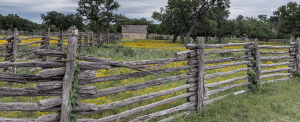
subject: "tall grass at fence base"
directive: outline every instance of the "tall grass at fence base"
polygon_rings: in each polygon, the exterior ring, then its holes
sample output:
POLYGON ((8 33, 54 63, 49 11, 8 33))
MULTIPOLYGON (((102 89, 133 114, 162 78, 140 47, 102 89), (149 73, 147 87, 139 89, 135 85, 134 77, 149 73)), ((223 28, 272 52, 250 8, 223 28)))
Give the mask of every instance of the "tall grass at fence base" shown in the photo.
POLYGON ((261 91, 254 93, 248 92, 243 94, 237 95, 232 95, 226 98, 209 105, 205 108, 204 113, 203 117, 198 115, 203 114, 203 113, 194 113, 190 115, 178 117, 173 120, 175 122, 221 122, 240 122, 273 121, 300 121, 300 96, 299 98, 300 90, 300 77, 297 77, 290 80, 274 83, 263 85, 261 91))

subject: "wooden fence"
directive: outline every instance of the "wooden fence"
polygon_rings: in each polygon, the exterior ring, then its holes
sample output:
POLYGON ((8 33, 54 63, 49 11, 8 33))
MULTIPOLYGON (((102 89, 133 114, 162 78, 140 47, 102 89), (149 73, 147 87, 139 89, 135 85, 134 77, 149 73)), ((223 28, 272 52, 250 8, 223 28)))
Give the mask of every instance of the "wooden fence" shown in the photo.
MULTIPOLYGON (((115 41, 121 39, 121 35, 119 34, 117 34, 109 33, 107 37, 106 38, 105 34, 101 34, 101 35, 99 39, 96 39, 96 34, 92 32, 78 32, 78 35, 74 35, 78 38, 80 37, 84 43, 86 45, 94 45, 101 46, 101 44, 106 43, 108 43, 107 44, 115 41), (84 40, 86 38, 89 40, 84 40), (89 44, 85 43, 88 42, 89 42, 89 44)), ((73 34, 67 31, 65 33, 64 31, 56 32, 52 32, 49 30, 46 34, 44 30, 43 31, 35 32, 19 31, 15 31, 17 32, 17 36, 32 36, 29 38, 22 38, 20 39, 40 38, 44 36, 51 37, 59 37, 63 36, 62 39, 68 39, 69 36, 73 34)), ((0 33, 0 40, 2 39, 6 39, 6 37, 9 37, 14 35, 14 31, 8 30, 9 31, 1 30, 0 33), (1 37, 2 36, 4 37, 1 37)), ((58 43, 52 43, 52 44, 56 44, 60 45, 59 43, 61 38, 57 39, 50 39, 53 40, 58 40, 58 43)), ((67 42, 66 40, 65 42, 67 42)), ((0 46, 1 48, 1 44, 0 46)), ((80 44, 79 46, 81 46, 80 44)), ((51 45, 51 42, 50 44, 51 45)))
MULTIPOLYGON (((0 73, 0 81, 12 83, 37 83, 35 87, 29 88, 14 88, 0 87, 0 96, 4 97, 25 96, 59 96, 32 103, 10 103, 0 102, 0 111, 61 111, 61 118, 56 118, 59 113, 44 115, 37 118, 22 119, 18 118, 0 118, 0 121, 10 121, 14 122, 21 121, 30 121, 34 122, 39 121, 48 122, 57 121, 70 122, 70 113, 78 115, 85 115, 101 111, 114 109, 126 106, 131 104, 148 100, 180 91, 185 90, 188 92, 173 97, 139 107, 130 109, 121 113, 97 119, 88 118, 84 119, 77 119, 78 122, 103 122, 114 121, 134 115, 139 113, 183 98, 187 99, 186 103, 178 106, 139 117, 132 120, 134 122, 146 121, 174 113, 181 112, 180 115, 187 114, 194 110, 199 112, 203 110, 205 106, 217 100, 224 98, 229 95, 222 96, 209 100, 209 96, 237 87, 253 84, 254 79, 247 75, 219 82, 205 84, 207 79, 228 75, 242 71, 255 72, 258 82, 262 79, 277 76, 286 76, 293 77, 294 74, 300 72, 300 68, 299 63, 300 39, 298 38, 296 43, 291 41, 290 46, 276 46, 258 45, 257 39, 255 42, 220 44, 213 45, 209 44, 204 44, 204 40, 200 39, 199 44, 191 44, 185 45, 189 51, 177 52, 175 58, 165 59, 122 62, 107 59, 76 54, 76 50, 78 46, 77 39, 72 35, 68 40, 68 51, 64 52, 60 50, 50 50, 46 48, 38 48, 34 51, 36 56, 47 57, 62 57, 67 58, 67 61, 61 61, 57 62, 48 60, 32 62, 0 62, 0 68, 17 67, 40 67, 45 68, 37 74, 14 74, 0 73), (83 71, 78 76, 78 83, 77 90, 81 96, 76 99, 81 100, 96 98, 118 93, 142 89, 186 79, 186 84, 174 88, 125 99, 121 101, 105 104, 98 105, 94 104, 82 103, 78 106, 74 106, 73 108, 69 105, 70 93, 76 65, 83 71), (144 76, 155 75, 161 77, 160 79, 122 86, 98 90, 95 86, 83 86, 88 84, 126 79, 144 76), (97 73, 92 70, 118 68, 122 67, 141 71, 137 72, 117 75, 94 77, 97 73), (206 60, 203 58, 207 55, 222 53, 228 53, 231 52, 245 52, 245 55, 241 57, 206 60), (205 71, 233 66, 247 64, 247 68, 236 69, 232 71, 209 74, 206 74, 205 71), (161 69, 157 69, 171 62, 177 62, 179 61, 189 61, 187 66, 176 67, 161 69), (284 59, 289 57, 289 62, 285 62, 272 64, 260 64, 260 60, 284 59), (288 48, 290 51, 282 52, 259 52, 260 48, 288 48), (204 51, 204 49, 211 48, 220 48, 230 46, 244 46, 244 49, 215 50, 216 51, 204 51), (187 74, 164 77, 158 74, 173 72, 182 70, 188 70, 187 74), (289 68, 285 68, 270 70, 260 70, 260 67, 270 67, 289 64, 289 68), (290 54, 282 56, 260 57, 260 54, 290 54), (246 79, 249 81, 220 87, 221 85, 230 84, 235 81, 246 79), (229 62, 231 61, 237 61, 233 63, 206 66, 204 64, 229 62), (260 75, 262 74, 279 72, 288 70, 288 73, 281 73, 265 75, 260 75), (221 87, 209 91, 208 88, 221 87), (149 64, 158 64, 154 66, 144 66, 149 64), (185 55, 186 53, 188 57, 181 57, 185 55), (77 62, 76 59, 84 61, 77 62)), ((259 82, 260 84, 281 81, 289 78, 287 78, 264 82, 259 82)), ((235 95, 247 92, 246 88, 245 90, 234 92, 235 95)), ((175 117, 170 117, 161 121, 170 120, 175 117)), ((18 40, 16 35, 11 39, 18 40)), ((45 36, 45 40, 49 40, 49 36, 45 36)))
MULTIPOLYGON (((22 61, 39 57, 38 61, 45 60, 46 62, 47 58, 47 57, 35 55, 34 52, 37 49, 47 49, 63 51, 63 47, 68 45, 64 44, 66 45, 63 44, 67 42, 69 36, 73 34, 65 34, 61 31, 59 35, 54 36, 50 36, 50 29, 48 29, 47 33, 46 31, 42 31, 40 36, 22 37, 18 37, 18 32, 15 28, 14 32, 10 31, 8 31, 8 36, 4 37, 0 37, 0 40, 5 40, 8 42, 5 44, 0 45, 0 51, 6 51, 6 53, 4 53, 0 54, 0 58, 5 56, 5 61, 8 62, 18 62, 22 61), (41 39, 41 40, 28 43, 27 43, 17 44, 22 42, 22 40, 26 40, 29 39, 41 39), (40 43, 40 46, 29 49, 20 49, 23 47, 35 45, 39 45, 40 43), (54 44, 53 41, 58 41, 54 44), (13 41, 15 39, 18 41, 13 41), (52 43, 49 42, 51 41, 52 43)), ((109 43, 110 41, 114 41, 120 39, 120 35, 110 35, 108 41, 104 42, 105 40, 105 36, 101 36, 101 37, 98 41, 93 34, 94 33, 81 33, 78 35, 76 35, 77 39, 77 44, 79 48, 84 47, 91 47, 95 45, 99 47, 102 43, 109 43)), ((8 68, 5 68, 4 71, 8 71, 8 68)), ((17 72, 13 69, 12 68, 13 72, 17 72)))

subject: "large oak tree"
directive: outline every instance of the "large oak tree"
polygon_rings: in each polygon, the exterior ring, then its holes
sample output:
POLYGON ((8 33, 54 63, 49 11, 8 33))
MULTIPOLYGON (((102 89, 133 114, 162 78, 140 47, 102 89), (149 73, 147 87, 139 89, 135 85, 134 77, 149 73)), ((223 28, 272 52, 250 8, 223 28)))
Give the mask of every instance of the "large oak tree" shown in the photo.
POLYGON ((99 40, 100 36, 101 26, 102 24, 106 29, 105 30, 106 34, 110 23, 114 22, 117 23, 124 22, 127 20, 125 16, 116 14, 113 12, 115 12, 121 7, 117 1, 111 0, 80 0, 78 3, 79 7, 77 9, 80 15, 85 16, 88 21, 92 21, 92 23, 95 23, 97 28, 97 41, 101 41, 99 40))
MULTIPOLYGON (((164 23, 168 23, 166 24, 171 25, 171 21, 173 26, 165 26, 166 29, 173 29, 175 26, 175 22, 177 25, 176 27, 179 32, 176 32, 182 37, 186 36, 186 38, 185 43, 189 43, 190 37, 198 23, 208 15, 208 11, 209 11, 214 7, 218 6, 219 7, 225 8, 229 8, 230 1, 228 0, 168 0, 168 5, 165 6, 165 8, 161 9, 166 11, 157 12, 153 12, 153 18, 164 23), (161 17, 158 19, 154 17, 158 17, 156 16, 161 17), (169 14, 167 15, 164 14, 169 14)), ((175 31, 174 34, 176 33, 175 31)))
POLYGON ((277 31, 279 35, 283 35, 279 37, 281 38, 285 38, 283 37, 288 34, 292 34, 295 36, 300 36, 300 32, 299 34, 300 28, 300 5, 297 4, 297 2, 290 2, 286 4, 288 5, 283 5, 279 7, 276 11, 273 12, 273 16, 271 16, 270 21, 274 24, 277 31))
POLYGON ((70 26, 74 25, 80 30, 82 30, 84 26, 83 21, 83 19, 78 13, 74 15, 75 14, 65 14, 59 13, 55 11, 49 11, 51 12, 47 12, 47 14, 41 14, 41 18, 46 25, 51 26, 49 25, 54 25, 61 30, 67 30, 70 26))

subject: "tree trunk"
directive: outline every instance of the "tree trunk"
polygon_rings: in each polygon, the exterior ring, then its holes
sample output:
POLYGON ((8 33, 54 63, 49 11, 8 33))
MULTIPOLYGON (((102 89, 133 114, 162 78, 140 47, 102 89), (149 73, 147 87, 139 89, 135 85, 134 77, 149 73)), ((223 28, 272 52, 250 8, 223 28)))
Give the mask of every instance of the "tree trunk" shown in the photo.
POLYGON ((270 38, 266 38, 266 42, 268 42, 268 39, 270 38))
POLYGON ((229 35, 229 40, 230 42, 231 35, 229 35))
POLYGON ((109 24, 108 22, 105 28, 105 35, 106 39, 105 37, 105 41, 108 45, 109 42, 108 37, 108 30, 109 24))
POLYGON ((197 39, 197 36, 192 36, 192 37, 194 41, 195 43, 197 39))
POLYGON ((185 44, 188 44, 190 40, 190 36, 194 29, 196 25, 195 24, 193 25, 192 26, 186 36, 186 39, 185 44))
POLYGON ((172 43, 175 43, 177 39, 178 35, 179 34, 173 34, 173 38, 172 43))
POLYGON ((208 42, 208 35, 205 36, 205 41, 208 42))
POLYGON ((220 36, 218 36, 218 43, 222 43, 221 42, 222 37, 220 36))
POLYGON ((97 32, 96 39, 97 37, 98 49, 101 45, 100 38, 100 25, 101 24, 97 23, 97 32))
POLYGON ((184 44, 184 36, 181 34, 180 33, 181 44, 184 44))

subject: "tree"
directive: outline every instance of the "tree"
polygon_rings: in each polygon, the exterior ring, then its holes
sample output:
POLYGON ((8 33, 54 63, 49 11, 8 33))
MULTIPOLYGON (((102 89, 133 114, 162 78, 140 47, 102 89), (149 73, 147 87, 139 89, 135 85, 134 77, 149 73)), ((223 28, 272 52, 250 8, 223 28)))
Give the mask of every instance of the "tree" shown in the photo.
POLYGON ((199 32, 203 35, 205 35, 205 41, 208 41, 208 37, 211 35, 215 35, 217 30, 217 22, 215 21, 216 19, 215 12, 212 10, 206 12, 208 12, 208 15, 200 21, 199 22, 198 24, 200 28, 199 29, 200 31, 199 32))
POLYGON ((233 34, 236 29, 236 21, 234 20, 226 19, 224 20, 218 21, 216 36, 218 37, 218 43, 221 43, 221 38, 226 35, 230 35, 233 34))
POLYGON ((230 13, 227 6, 217 5, 212 8, 212 9, 214 17, 214 20, 217 24, 216 29, 216 35, 218 38, 218 43, 221 43, 221 38, 226 35, 230 35, 234 33, 236 30, 236 25, 237 25, 235 20, 226 19, 228 18, 230 13))
POLYGON ((248 21, 246 20, 244 16, 240 15, 238 15, 238 17, 236 19, 237 25, 236 36, 244 38, 243 39, 243 41, 245 37, 244 36, 244 34, 249 34, 251 30, 251 28, 248 21))
MULTIPOLYGON (((152 14, 159 17, 163 17, 159 21, 164 21, 170 25, 171 21, 174 25, 176 22, 177 26, 177 32, 180 36, 181 38, 185 36, 186 36, 185 44, 189 42, 190 36, 193 32, 196 26, 199 26, 199 22, 207 16, 208 11, 212 8, 216 6, 223 8, 229 8, 230 1, 228 0, 168 0, 168 5, 161 9, 166 11, 156 12, 152 14)), ((175 27, 173 26, 167 26, 169 27, 165 29, 170 29, 175 27)))
POLYGON ((273 16, 271 16, 270 20, 275 26, 278 33, 278 35, 282 35, 281 37, 282 39, 285 35, 292 34, 295 36, 300 36, 296 33, 300 31, 300 5, 297 4, 297 2, 290 2, 286 5, 280 6, 277 10, 273 12, 273 16))
POLYGON ((55 11, 49 11, 51 12, 47 12, 47 15, 41 14, 41 19, 42 17, 43 23, 44 23, 48 25, 55 25, 58 29, 59 30, 67 30, 70 26, 74 25, 80 30, 82 30, 83 26, 84 26, 83 21, 83 19, 78 13, 74 15, 75 14, 70 14, 64 15, 66 14, 59 13, 55 11))
POLYGON ((21 31, 21 30, 25 31, 29 31, 31 32, 35 30, 39 30, 39 26, 38 24, 26 19, 24 19, 20 17, 16 14, 15 15, 13 14, 9 14, 6 16, 4 16, 0 14, 0 29, 8 30, 6 29, 14 30, 12 29, 16 28, 21 31))
MULTIPOLYGON (((108 27, 109 23, 115 21, 121 17, 123 17, 125 16, 114 14, 115 10, 116 12, 120 6, 117 1, 111 0, 80 0, 78 3, 79 7, 77 9, 80 15, 85 16, 87 20, 91 21, 96 24, 97 36, 98 42, 100 37, 100 32, 102 23, 106 23, 105 27, 108 27)), ((120 18, 122 19, 124 18, 120 18)))
POLYGON ((72 13, 70 19, 71 17, 73 20, 72 19, 73 25, 75 25, 78 29, 79 30, 84 30, 84 26, 85 26, 83 22, 84 22, 84 20, 80 14, 78 13, 76 13, 73 17, 72 14, 73 15, 72 13))
POLYGON ((268 41, 268 39, 271 38, 275 38, 276 35, 271 28, 269 22, 269 17, 268 19, 266 15, 260 15, 259 14, 258 19, 251 17, 249 17, 249 25, 251 25, 251 30, 249 34, 248 33, 249 37, 253 38, 257 38, 261 39, 265 38, 267 43, 268 41))
POLYGON ((121 14, 116 14, 110 13, 106 16, 107 17, 102 19, 105 19, 105 24, 104 24, 106 39, 107 42, 108 40, 108 30, 110 26, 111 21, 112 22, 117 24, 118 25, 125 25, 126 22, 127 24, 128 18, 121 14))
POLYGON ((55 11, 50 11, 52 12, 47 12, 47 15, 41 14, 41 18, 46 25, 54 25, 58 28, 60 29, 58 30, 65 30, 70 26, 68 22, 66 22, 64 15, 61 13, 59 13, 55 11))
POLYGON ((183 24, 182 19, 179 19, 179 16, 174 15, 177 14, 174 12, 179 10, 177 9, 178 10, 168 8, 168 6, 164 7, 166 8, 161 8, 160 12, 153 12, 152 17, 154 19, 161 22, 161 28, 163 29, 164 33, 168 34, 173 35, 173 41, 172 41, 174 44, 178 36, 180 36, 181 42, 183 44, 185 43, 184 38, 186 34, 187 30, 183 24))

